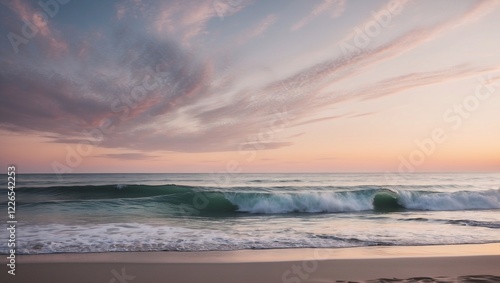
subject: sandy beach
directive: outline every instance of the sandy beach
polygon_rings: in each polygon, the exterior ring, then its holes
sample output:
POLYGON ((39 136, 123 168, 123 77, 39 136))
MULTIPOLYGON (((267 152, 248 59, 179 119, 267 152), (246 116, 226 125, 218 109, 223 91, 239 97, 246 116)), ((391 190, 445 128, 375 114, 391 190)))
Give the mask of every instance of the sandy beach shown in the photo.
POLYGON ((333 249, 303 249, 257 250, 203 252, 141 252, 23 255, 17 256, 15 277, 7 274, 5 257, 1 258, 2 266, 1 282, 195 282, 341 282, 346 281, 369 282, 500 282, 500 244, 483 244, 478 245, 425 246, 413 247, 372 247, 333 249), (412 281, 386 281, 393 278, 414 280, 412 281))

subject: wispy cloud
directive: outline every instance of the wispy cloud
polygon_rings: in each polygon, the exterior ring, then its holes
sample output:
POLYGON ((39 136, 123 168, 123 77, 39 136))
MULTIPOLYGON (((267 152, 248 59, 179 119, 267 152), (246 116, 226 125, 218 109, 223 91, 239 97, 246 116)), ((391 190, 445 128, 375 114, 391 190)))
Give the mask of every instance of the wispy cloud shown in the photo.
POLYGON ((496 67, 486 68, 475 68, 468 66, 457 66, 453 68, 444 70, 421 73, 414 73, 391 78, 377 82, 377 83, 355 91, 354 96, 363 98, 364 99, 374 99, 397 93, 419 87, 455 80, 459 80, 470 77, 475 77, 483 74, 500 71, 500 68, 496 67))
MULTIPOLYGON (((154 25, 155 30, 160 36, 165 35, 173 36, 179 39, 184 46, 191 46, 191 40, 202 34, 206 33, 206 26, 209 20, 213 18, 217 18, 221 16, 219 10, 220 6, 213 6, 216 1, 210 0, 199 1, 197 0, 172 0, 165 2, 160 2, 158 14, 155 16, 154 25)), ((232 5, 223 11, 224 16, 230 16, 244 9, 249 3, 245 1, 241 1, 236 5, 232 5)))
POLYGON ((172 111, 203 94, 210 75, 210 65, 200 62, 177 46, 174 42, 155 42, 139 37, 128 42, 117 42, 118 49, 114 52, 119 56, 105 58, 101 64, 115 66, 121 71, 111 75, 106 72, 100 73, 93 70, 87 70, 84 64, 77 78, 69 74, 59 73, 47 73, 40 70, 34 60, 31 69, 22 69, 13 65, 5 65, 5 69, 0 74, 0 86, 2 97, 7 101, 0 106, 3 125, 9 124, 19 126, 19 130, 48 131, 64 135, 80 133, 85 130, 98 126, 103 119, 112 119, 116 128, 124 124, 129 127, 153 120, 157 117, 172 111))
MULTIPOLYGON (((85 132, 98 128, 104 121, 111 121, 113 129, 99 145, 103 147, 144 151, 214 152, 219 151, 235 151, 241 146, 255 146, 255 136, 270 129, 270 121, 276 120, 283 128, 369 115, 373 112, 327 114, 321 115, 321 111, 349 100, 378 99, 419 87, 461 79, 497 70, 493 67, 459 64, 451 68, 436 68, 432 71, 404 73, 369 83, 359 83, 351 89, 345 89, 342 83, 378 64, 384 63, 440 36, 453 29, 479 20, 498 4, 492 1, 479 2, 464 13, 433 26, 423 27, 403 32, 397 37, 372 48, 363 49, 356 53, 337 56, 314 65, 297 67, 292 75, 258 81, 249 87, 235 87, 251 70, 243 69, 241 73, 231 74, 224 84, 212 83, 218 77, 217 62, 196 51, 196 42, 208 32, 210 24, 221 24, 211 1, 170 1, 152 3, 150 8, 138 7, 143 30, 118 20, 129 15, 130 7, 115 6, 113 22, 120 22, 108 30, 99 30, 94 33, 100 35, 98 44, 93 44, 92 38, 86 38, 86 44, 67 44, 68 53, 82 55, 55 60, 44 58, 11 60, 4 59, 0 74, 0 128, 11 131, 37 133, 51 137, 54 143, 77 143, 86 138, 85 132)), ((240 29, 241 35, 235 37, 241 46, 264 34, 283 16, 277 13, 265 15, 240 29)), ((297 31, 321 15, 340 16, 344 8, 344 1, 323 1, 291 29, 297 31)), ((281 137, 277 133, 274 139, 262 142, 265 149, 276 149, 293 145, 292 138, 300 134, 281 137)), ((155 157, 140 153, 102 155, 109 158, 136 159, 155 157)), ((20 18, 30 16, 30 9, 18 0, 14 6, 20 18)), ((54 37, 57 33, 48 26, 39 26, 46 29, 46 37, 54 37)), ((248 4, 243 4, 230 11, 237 13, 248 4)))
POLYGON ((124 160, 148 160, 157 158, 158 156, 151 155, 142 153, 119 153, 115 154, 105 154, 96 156, 94 157, 103 158, 108 158, 124 160))
POLYGON ((302 28, 308 24, 316 18, 326 13, 330 13, 332 18, 336 18, 341 16, 345 9, 345 0, 324 0, 324 1, 315 6, 309 14, 296 23, 291 27, 291 31, 296 31, 302 28))
POLYGON ((261 35, 267 30, 278 20, 278 16, 274 14, 271 14, 267 16, 266 17, 237 38, 236 41, 236 45, 241 45, 251 40, 252 39, 261 35))
POLYGON ((68 47, 68 43, 59 36, 59 31, 50 25, 49 17, 45 13, 40 7, 36 8, 32 6, 28 2, 20 0, 13 0, 5 3, 13 12, 17 14, 20 20, 17 25, 19 27, 13 32, 18 36, 22 37, 26 41, 33 41, 35 42, 45 49, 45 52, 53 56, 67 51, 68 47), (25 30, 29 30, 28 34, 33 34, 28 38, 24 38, 25 34, 25 30))
POLYGON ((395 16, 388 9, 389 5, 397 4, 398 9, 396 10, 402 11, 412 2, 409 0, 401 0, 397 1, 388 1, 379 7, 378 10, 374 11, 366 18, 361 22, 356 24, 351 30, 340 42, 351 42, 356 35, 357 35, 358 31, 357 29, 363 29, 368 25, 372 23, 377 23, 376 19, 380 18, 384 18, 384 15, 390 14, 391 18, 395 16))
POLYGON ((347 115, 337 115, 335 116, 323 117, 321 118, 311 119, 294 124, 292 125, 295 126, 300 126, 304 125, 309 124, 326 121, 332 120, 336 120, 344 117, 347 115))

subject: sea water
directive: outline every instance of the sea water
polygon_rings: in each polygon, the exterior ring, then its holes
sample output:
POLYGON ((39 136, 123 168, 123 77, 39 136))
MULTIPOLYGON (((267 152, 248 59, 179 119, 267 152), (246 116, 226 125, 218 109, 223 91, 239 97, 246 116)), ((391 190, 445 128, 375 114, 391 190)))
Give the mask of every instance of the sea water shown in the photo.
MULTIPOLYGON (((485 243, 500 242, 500 173, 399 174, 358 173, 354 174, 231 174, 225 175, 203 174, 66 174, 61 176, 48 174, 25 174, 16 176, 16 237, 18 254, 40 254, 45 253, 129 251, 195 251, 286 248, 335 248, 360 246, 423 245, 485 243)), ((3 207, 7 207, 7 177, 5 176, 4 188, 3 207)), ((6 254, 8 250, 7 241, 0 241, 0 252, 6 254)), ((7 212, 0 214, 1 225, 6 226, 7 217, 7 212)), ((7 239, 7 229, 2 227, 0 237, 7 239)))

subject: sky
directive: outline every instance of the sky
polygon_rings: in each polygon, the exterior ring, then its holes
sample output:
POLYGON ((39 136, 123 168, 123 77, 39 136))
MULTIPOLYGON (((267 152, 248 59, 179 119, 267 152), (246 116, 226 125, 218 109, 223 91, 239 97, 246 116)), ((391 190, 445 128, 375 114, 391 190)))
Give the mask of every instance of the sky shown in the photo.
POLYGON ((44 0, 40 1, 0 0, 0 166, 17 165, 17 173, 212 172, 224 173, 251 172, 500 172, 500 1, 411 1, 279 0, 275 1, 241 0, 126 0, 116 1, 44 0))

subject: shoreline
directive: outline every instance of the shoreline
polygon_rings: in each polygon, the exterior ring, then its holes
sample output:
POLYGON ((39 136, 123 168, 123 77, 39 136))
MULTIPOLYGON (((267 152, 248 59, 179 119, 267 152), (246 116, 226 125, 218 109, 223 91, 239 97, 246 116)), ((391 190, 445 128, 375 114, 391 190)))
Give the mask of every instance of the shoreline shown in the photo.
MULTIPOLYGON (((250 249, 219 251, 129 251, 107 252, 61 253, 22 255, 16 255, 29 263, 39 262, 56 263, 69 258, 81 262, 91 262, 95 261, 104 262, 114 259, 129 263, 137 262, 146 263, 213 263, 231 263, 293 261, 303 260, 305 255, 319 260, 338 259, 367 259, 428 257, 467 256, 481 256, 500 255, 500 243, 487 243, 485 244, 428 245, 416 246, 371 246, 328 248, 293 248, 271 249, 250 249)), ((6 259, 1 258, 0 264, 6 259)))
POLYGON ((355 281, 383 278, 438 277, 453 277, 469 275, 491 275, 500 276, 500 243, 488 244, 417 246, 383 246, 344 248, 335 248, 251 250, 194 252, 137 252, 71 253, 28 255, 17 255, 16 260, 16 276, 7 275, 5 255, 0 259, 2 266, 1 282, 190 282, 334 282, 338 280, 355 281))

